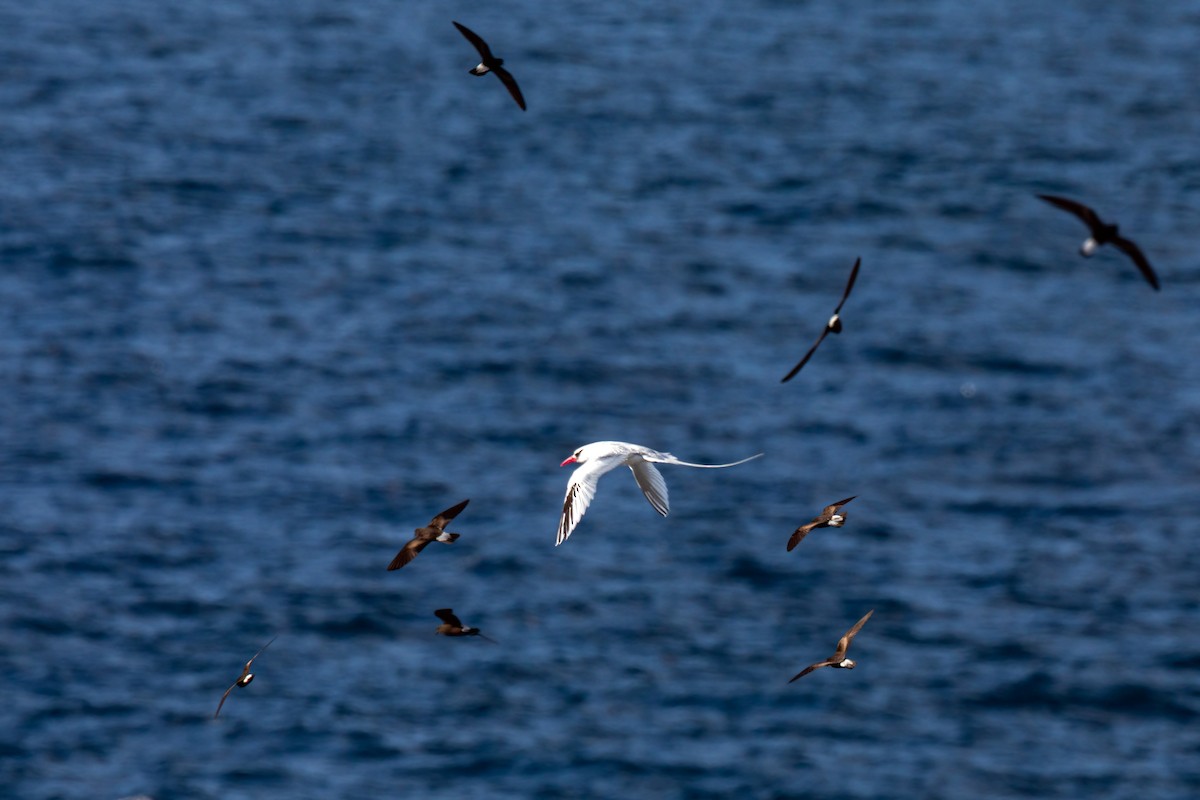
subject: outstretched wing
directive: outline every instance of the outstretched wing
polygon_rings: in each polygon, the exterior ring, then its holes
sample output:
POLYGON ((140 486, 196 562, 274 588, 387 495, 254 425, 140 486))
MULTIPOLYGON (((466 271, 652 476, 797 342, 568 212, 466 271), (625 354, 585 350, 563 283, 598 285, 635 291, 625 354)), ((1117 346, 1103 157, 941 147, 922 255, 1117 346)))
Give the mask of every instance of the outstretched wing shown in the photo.
POLYGON ((833 662, 826 660, 814 664, 807 667, 788 681, 789 683, 793 682, 819 668, 830 666, 833 662))
POLYGON ((841 500, 827 506, 823 509, 822 516, 828 519, 834 515, 843 506, 856 498, 856 496, 852 496, 846 499, 841 500))
POLYGON ((236 681, 224 692, 214 715, 214 720, 218 717, 222 707, 234 687, 238 685, 236 681))
POLYGON ((446 525, 458 515, 469 503, 469 498, 442 512, 431 520, 430 527, 436 528, 439 531, 443 531, 446 525))
POLYGON ((835 316, 839 313, 850 294, 856 280, 861 262, 861 258, 857 258, 842 297, 834 312, 835 316))
POLYGON ((1080 219, 1093 231, 1103 227, 1103 223, 1091 208, 1078 202, 1058 196, 1043 194, 1037 194, 1039 198, 1059 208, 1067 211, 1075 215, 1080 219))
POLYGON ((460 620, 452 611, 452 609, 447 608, 445 609, 439 609, 434 612, 436 616, 444 622, 458 628, 462 628, 463 626, 460 620))
POLYGON ((1149 283, 1156 290, 1160 289, 1159 282, 1155 273, 1148 261, 1138 246, 1130 240, 1117 236, 1112 243, 1131 258, 1149 283))
POLYGON ((838 661, 844 658, 850 643, 872 615, 874 610, 872 609, 857 622, 839 641, 833 658, 838 661))
POLYGON ((797 528, 792 535, 787 544, 787 551, 792 551, 807 535, 812 530, 819 524, 819 521, 813 521, 797 528))
POLYGON ((278 637, 276 636, 266 643, 260 649, 246 664, 243 671, 243 675, 250 670, 250 668, 254 660, 268 647, 278 637))
POLYGON ((429 543, 430 539, 414 538, 407 543, 403 549, 399 552, 388 566, 386 570, 391 571, 401 568, 411 562, 429 543))
POLYGON ((483 39, 466 27, 453 20, 453 24, 459 31, 475 48, 484 62, 493 61, 493 57, 489 47, 483 39))
POLYGON ((827 335, 829 331, 828 325, 826 325, 819 337, 809 350, 800 361, 781 381, 781 383, 786 383, 796 375, 805 365, 813 355, 821 343, 827 335))
POLYGON ((507 70, 500 66, 492 67, 492 70, 503 83, 515 101, 522 110, 526 110, 526 104, 519 88, 514 78, 507 70))
POLYGON ((637 460, 629 465, 638 484, 646 498, 658 513, 666 517, 669 511, 667 485, 659 472, 652 464, 642 460, 637 460))
POLYGON ((613 469, 624 460, 624 454, 619 453, 608 457, 598 458, 582 465, 573 472, 569 480, 557 534, 556 546, 565 541, 579 522, 594 498, 599 477, 613 469))

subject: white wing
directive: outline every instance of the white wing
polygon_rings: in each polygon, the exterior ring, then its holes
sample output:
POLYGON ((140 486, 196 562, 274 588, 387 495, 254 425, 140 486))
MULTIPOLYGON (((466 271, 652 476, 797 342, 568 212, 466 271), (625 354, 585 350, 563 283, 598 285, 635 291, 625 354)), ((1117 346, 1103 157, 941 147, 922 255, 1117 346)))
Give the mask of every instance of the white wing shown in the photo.
POLYGON ((556 546, 566 540, 582 518, 595 495, 598 478, 623 462, 624 454, 614 454, 610 456, 598 458, 580 466, 572 474, 568 484, 557 534, 556 546))
POLYGON ((682 461, 669 453, 661 453, 654 451, 642 454, 642 458, 648 462, 703 468, 723 468, 735 466, 763 456, 764 454, 760 453, 741 460, 725 464, 701 464, 682 461))
POLYGON ((651 463, 639 459, 628 464, 639 486, 647 499, 657 512, 666 517, 669 510, 667 485, 659 472, 651 463))

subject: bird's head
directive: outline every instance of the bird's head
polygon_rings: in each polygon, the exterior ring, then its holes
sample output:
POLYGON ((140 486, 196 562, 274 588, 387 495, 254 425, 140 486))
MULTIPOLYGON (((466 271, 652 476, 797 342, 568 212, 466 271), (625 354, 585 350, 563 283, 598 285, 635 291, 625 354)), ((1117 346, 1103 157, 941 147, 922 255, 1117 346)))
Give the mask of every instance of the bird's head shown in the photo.
POLYGON ((596 441, 580 447, 559 465, 564 466, 572 463, 583 464, 596 460, 600 460, 624 453, 627 448, 626 443, 611 441, 596 441))
POLYGON ((563 461, 559 467, 574 463, 582 464, 587 462, 590 455, 589 450, 592 445, 586 445, 575 450, 573 454, 563 461))

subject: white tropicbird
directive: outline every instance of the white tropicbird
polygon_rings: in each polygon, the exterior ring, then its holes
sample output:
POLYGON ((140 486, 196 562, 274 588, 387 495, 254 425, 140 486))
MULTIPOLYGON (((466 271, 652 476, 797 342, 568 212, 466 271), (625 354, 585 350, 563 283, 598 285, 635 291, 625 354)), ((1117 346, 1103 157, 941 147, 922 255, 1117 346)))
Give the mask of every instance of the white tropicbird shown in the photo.
POLYGON ((666 516, 669 510, 667 485, 653 463, 703 468, 724 468, 738 465, 762 456, 763 452, 736 462, 724 464, 699 464, 682 461, 669 453, 661 452, 640 445, 614 441, 602 441, 588 444, 578 449, 559 465, 579 464, 571 476, 568 484, 558 531, 556 546, 565 541, 579 522, 593 499, 598 481, 602 475, 623 464, 629 467, 648 501, 661 515, 666 516))

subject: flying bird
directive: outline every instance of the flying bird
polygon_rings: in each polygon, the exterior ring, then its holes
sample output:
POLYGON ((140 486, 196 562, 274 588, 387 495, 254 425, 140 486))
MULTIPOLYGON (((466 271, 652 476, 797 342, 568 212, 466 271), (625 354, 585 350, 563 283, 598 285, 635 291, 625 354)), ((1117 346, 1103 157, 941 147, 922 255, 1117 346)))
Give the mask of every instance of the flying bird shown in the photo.
POLYGON ((1160 289, 1158 278, 1145 256, 1135 243, 1119 235, 1117 224, 1105 224, 1092 208, 1075 201, 1054 195, 1038 194, 1039 198, 1078 217, 1088 226, 1090 234, 1080 247, 1080 255, 1089 258, 1098 247, 1107 244, 1112 244, 1129 256, 1151 286, 1156 290, 1160 289))
POLYGON ((808 523, 797 528, 792 535, 787 544, 787 552, 793 550, 813 529, 823 527, 842 527, 846 519, 846 514, 840 512, 840 508, 856 498, 855 495, 825 507, 821 514, 808 523))
POLYGON ((830 333, 840 333, 843 328, 839 314, 855 283, 862 258, 858 258, 854 265, 842 297, 835 310, 819 337, 802 359, 780 382, 785 384, 798 373, 810 359, 826 336, 830 333))
POLYGON ((253 662, 277 637, 273 637, 245 664, 241 676, 224 692, 214 715, 214 720, 218 717, 224 703, 231 692, 236 687, 244 687, 251 683, 254 678, 254 674, 250 672, 251 666, 253 662))
POLYGON ((654 509, 664 516, 669 513, 668 492, 664 479, 653 464, 664 464, 704 468, 722 468, 735 466, 762 456, 762 453, 728 464, 699 464, 682 461, 669 453, 660 452, 640 445, 613 441, 601 441, 582 446, 559 465, 579 464, 569 479, 555 546, 565 541, 581 519, 594 497, 598 480, 602 475, 623 464, 630 468, 640 488, 654 509))
POLYGON ((504 60, 494 56, 486 42, 474 32, 454 20, 454 25, 459 31, 477 50, 482 60, 480 64, 469 70, 470 74, 480 76, 493 72, 500 79, 520 108, 526 111, 526 104, 521 92, 514 78, 507 70, 503 68, 504 60))
POLYGON ((394 558, 386 569, 390 571, 401 568, 413 560, 430 542, 435 541, 446 543, 452 543, 461 536, 457 533, 448 533, 444 530, 447 524, 457 516, 469 503, 469 498, 435 516, 427 527, 415 529, 414 536, 394 558))
POLYGON ((437 610, 433 613, 444 622, 436 629, 435 633, 452 637, 469 636, 478 636, 492 643, 497 643, 492 639, 481 633, 480 628, 464 626, 459 618, 453 613, 452 609, 446 608, 437 610))
POLYGON ((846 653, 851 642, 873 613, 873 609, 865 615, 839 640, 834 654, 825 660, 812 664, 790 679, 789 683, 793 682, 815 670, 824 667, 852 669, 856 666, 856 662, 846 657, 846 653))

